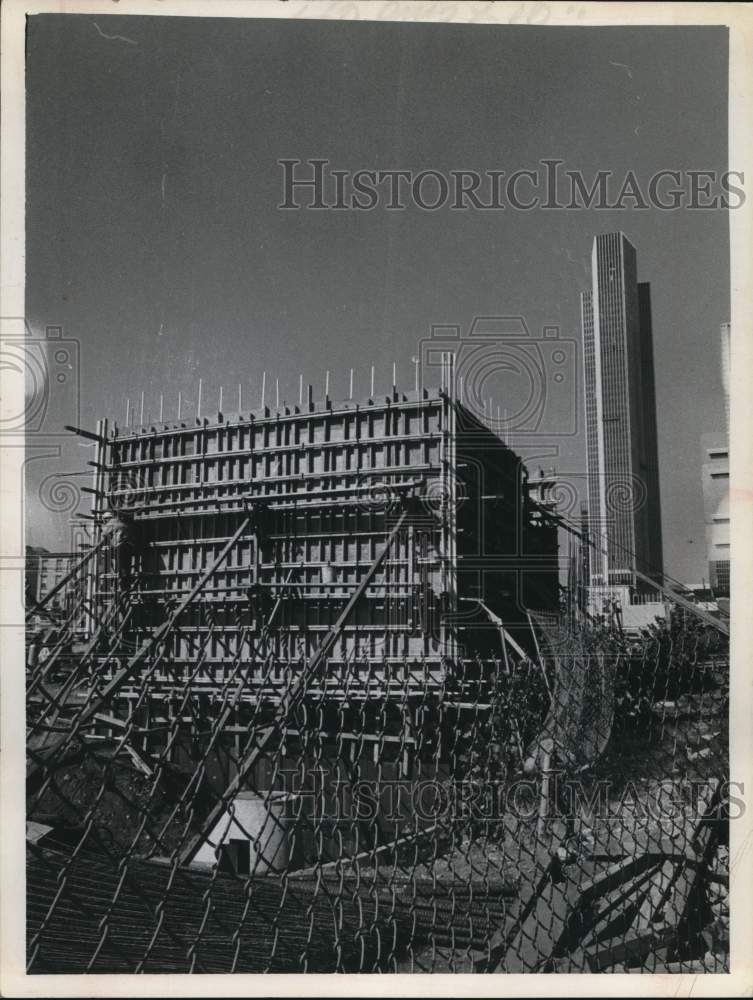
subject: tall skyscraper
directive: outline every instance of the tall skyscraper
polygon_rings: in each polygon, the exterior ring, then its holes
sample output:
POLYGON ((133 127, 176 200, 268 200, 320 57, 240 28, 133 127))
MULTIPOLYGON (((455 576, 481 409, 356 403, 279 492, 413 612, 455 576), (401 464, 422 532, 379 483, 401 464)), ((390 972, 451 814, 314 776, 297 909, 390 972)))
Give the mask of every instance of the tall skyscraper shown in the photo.
POLYGON ((592 588, 617 587, 645 590, 635 571, 660 579, 663 569, 650 290, 649 284, 637 282, 636 250, 621 232, 596 236, 592 247, 591 290, 581 294, 581 309, 583 330, 589 521, 590 535, 595 544, 590 557, 590 580, 592 588))

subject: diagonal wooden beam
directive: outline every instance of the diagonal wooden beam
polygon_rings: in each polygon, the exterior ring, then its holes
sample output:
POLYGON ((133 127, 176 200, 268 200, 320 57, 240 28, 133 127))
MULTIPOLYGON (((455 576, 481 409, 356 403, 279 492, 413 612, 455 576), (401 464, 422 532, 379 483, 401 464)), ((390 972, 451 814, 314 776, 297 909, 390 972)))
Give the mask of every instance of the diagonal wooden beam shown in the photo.
POLYGON ((103 444, 107 443, 106 438, 89 430, 65 424, 64 429, 69 431, 74 434, 96 442, 99 442, 103 444))
POLYGON ((70 581, 104 545, 108 540, 108 536, 104 536, 100 541, 83 556, 61 580, 45 595, 43 599, 26 611, 25 618, 27 622, 30 617, 37 613, 57 594, 67 585, 70 581))

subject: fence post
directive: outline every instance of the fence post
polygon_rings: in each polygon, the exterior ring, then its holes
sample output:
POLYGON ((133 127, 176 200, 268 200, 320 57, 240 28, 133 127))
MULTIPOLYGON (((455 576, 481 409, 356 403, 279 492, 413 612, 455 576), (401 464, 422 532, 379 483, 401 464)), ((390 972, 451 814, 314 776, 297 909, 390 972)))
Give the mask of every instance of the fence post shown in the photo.
POLYGON ((551 770, 552 748, 551 741, 545 741, 542 747, 544 751, 543 757, 541 795, 540 794, 537 828, 537 836, 539 839, 543 837, 546 829, 546 822, 549 816, 550 806, 550 780, 551 770))

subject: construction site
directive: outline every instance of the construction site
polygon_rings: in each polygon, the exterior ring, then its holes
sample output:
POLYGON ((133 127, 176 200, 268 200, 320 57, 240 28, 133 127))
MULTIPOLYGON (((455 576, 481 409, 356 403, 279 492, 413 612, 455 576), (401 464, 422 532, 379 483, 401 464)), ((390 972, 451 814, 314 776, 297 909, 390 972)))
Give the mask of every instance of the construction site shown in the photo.
POLYGON ((27 956, 29 972, 413 972, 724 971, 728 966, 728 621, 696 607, 664 578, 655 582, 668 616, 629 636, 616 621, 588 614, 581 580, 560 581, 561 537, 567 530, 577 567, 592 541, 557 512, 548 479, 533 477, 491 423, 465 404, 449 353, 438 386, 341 401, 301 394, 300 404, 120 428, 103 418, 95 428, 69 428, 95 444, 89 540, 66 577, 27 611, 27 956), (44 609, 65 586, 70 596, 52 621, 44 609))

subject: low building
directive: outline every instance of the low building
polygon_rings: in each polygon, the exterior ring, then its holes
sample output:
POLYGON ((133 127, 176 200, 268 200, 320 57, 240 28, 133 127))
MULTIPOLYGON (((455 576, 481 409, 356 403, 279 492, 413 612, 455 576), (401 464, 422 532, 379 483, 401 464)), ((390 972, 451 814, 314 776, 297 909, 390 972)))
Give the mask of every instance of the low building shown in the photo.
POLYGON ((27 602, 32 605, 45 601, 45 611, 57 615, 63 615, 71 610, 74 597, 74 583, 64 586, 48 600, 48 595, 70 574, 76 560, 81 557, 67 552, 51 552, 42 547, 26 546, 26 592, 27 602))
POLYGON ((728 597, 730 593, 730 529, 729 506, 729 452, 726 434, 719 432, 702 435, 702 481, 708 575, 708 584, 715 597, 728 597))

